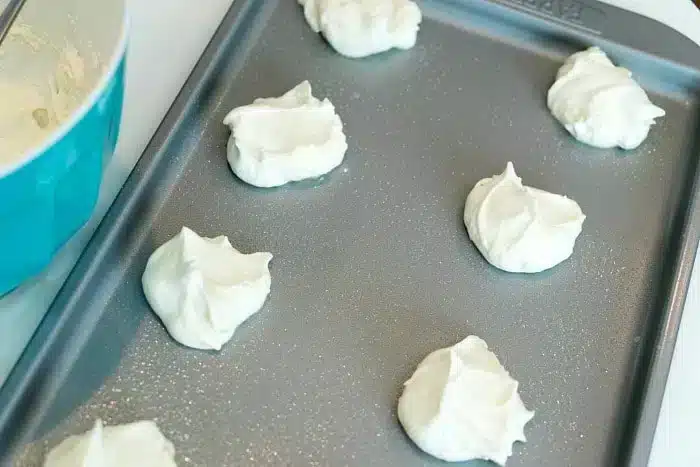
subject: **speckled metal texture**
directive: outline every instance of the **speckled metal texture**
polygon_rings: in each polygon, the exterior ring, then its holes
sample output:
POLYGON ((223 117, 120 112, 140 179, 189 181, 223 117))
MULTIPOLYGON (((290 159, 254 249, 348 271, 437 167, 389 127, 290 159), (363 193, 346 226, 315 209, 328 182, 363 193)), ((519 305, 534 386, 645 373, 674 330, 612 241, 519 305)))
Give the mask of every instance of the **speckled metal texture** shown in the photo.
POLYGON ((479 1, 426 1, 418 43, 412 50, 356 60, 341 57, 308 28, 296 1, 237 1, 45 320, 0 398, 0 432, 45 437, 19 454, 17 466, 37 466, 44 451, 67 434, 87 430, 97 416, 112 424, 154 418, 176 446, 179 466, 413 466, 442 465, 413 446, 396 421, 396 403, 403 384, 424 356, 474 333, 485 339, 520 384, 522 399, 537 414, 525 431, 529 442, 516 445, 509 467, 645 465, 697 242, 695 196, 700 58, 691 44, 657 23, 601 5, 584 3, 608 21, 579 24, 532 14, 526 7, 479 1), (206 236, 226 234, 242 252, 272 251, 272 291, 263 309, 247 321, 220 353, 187 349, 173 341, 147 306, 139 280, 149 254, 186 225, 206 236), (348 135, 349 150, 343 165, 321 180, 266 190, 249 187, 233 176, 224 157, 228 131, 221 121, 228 110, 262 96, 277 96, 307 78, 316 94, 335 103, 348 135), (504 273, 488 265, 469 240, 461 219, 465 198, 477 180, 501 172, 510 159, 526 184, 573 197, 588 216, 571 258, 548 272, 532 275, 504 273), (640 148, 627 152, 586 147, 573 140, 546 111, 545 94, 566 55, 593 43, 603 46, 615 60, 632 68, 651 96, 667 113, 640 148), (657 38, 648 55, 635 50, 640 30, 657 38), (627 32, 605 30, 624 20, 627 32))

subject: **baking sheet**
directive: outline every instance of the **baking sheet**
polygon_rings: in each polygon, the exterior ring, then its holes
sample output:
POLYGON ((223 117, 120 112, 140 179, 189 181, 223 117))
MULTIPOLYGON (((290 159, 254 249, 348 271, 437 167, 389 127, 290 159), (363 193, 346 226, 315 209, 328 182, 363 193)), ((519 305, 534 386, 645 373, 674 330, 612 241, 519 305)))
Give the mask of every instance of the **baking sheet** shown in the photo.
POLYGON ((650 20, 597 3, 583 2, 578 16, 528 7, 531 2, 423 1, 424 18, 416 48, 356 61, 338 56, 307 26, 296 2, 237 0, 0 395, 0 436, 4 448, 47 434, 19 455, 17 466, 40 465, 42 453, 65 435, 86 430, 97 416, 112 424, 153 417, 175 443, 181 465, 440 465, 412 445, 396 421, 396 402, 403 383, 426 354, 475 333, 486 340, 520 384, 523 401, 537 413, 526 429, 527 444, 518 444, 508 466, 575 465, 645 465, 697 242, 695 201, 700 55, 693 44, 650 20), (272 251, 272 292, 264 308, 244 324, 221 353, 189 350, 172 341, 145 303, 139 280, 149 254, 185 224, 204 236, 227 235, 242 252, 272 251), (224 158, 228 130, 221 122, 227 111, 261 96, 277 96, 307 78, 316 96, 330 98, 344 122, 350 148, 343 165, 322 179, 265 191, 245 185, 232 175, 224 158), (476 180, 501 172, 510 159, 526 184, 574 198, 588 216, 572 258, 548 272, 534 275, 507 274, 490 267, 471 244, 462 223, 463 202, 476 180), (565 56, 593 43, 604 46, 614 60, 631 67, 652 97, 667 113, 640 148, 629 152, 584 147, 569 137, 547 112, 544 95, 565 56))

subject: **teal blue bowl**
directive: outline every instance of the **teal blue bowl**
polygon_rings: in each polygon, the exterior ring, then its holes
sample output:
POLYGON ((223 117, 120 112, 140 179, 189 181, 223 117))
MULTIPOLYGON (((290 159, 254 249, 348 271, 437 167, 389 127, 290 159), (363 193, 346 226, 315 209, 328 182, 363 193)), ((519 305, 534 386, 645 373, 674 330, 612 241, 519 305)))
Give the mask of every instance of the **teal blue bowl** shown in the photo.
MULTIPOLYGON (((128 30, 128 19, 123 1, 68 0, 52 7, 33 0, 18 19, 18 24, 34 25, 32 18, 47 17, 46 12, 56 15, 65 8, 71 9, 69 25, 70 31, 61 34, 69 40, 75 35, 77 43, 74 47, 80 51, 80 43, 89 44, 84 53, 89 54, 96 71, 93 82, 78 105, 44 140, 21 154, 0 154, 0 296, 40 272, 49 264, 56 253, 90 217, 97 200, 104 166, 114 152, 119 132, 123 101, 125 64, 128 30), (29 9, 32 4, 38 5, 34 10, 29 9)), ((55 41, 49 31, 48 36, 52 48, 55 41)), ((53 24, 61 22, 45 19, 53 24)), ((4 70, 0 66, 0 78, 4 70)))

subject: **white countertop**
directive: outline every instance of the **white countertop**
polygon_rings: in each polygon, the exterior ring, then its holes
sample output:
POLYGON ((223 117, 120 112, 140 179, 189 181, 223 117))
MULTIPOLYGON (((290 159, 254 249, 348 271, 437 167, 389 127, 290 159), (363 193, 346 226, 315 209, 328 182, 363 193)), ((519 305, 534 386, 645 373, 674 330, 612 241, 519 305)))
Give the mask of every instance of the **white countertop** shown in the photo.
MULTIPOLYGON (((131 11, 132 28, 127 70, 125 105, 121 135, 115 156, 106 170, 99 201, 92 219, 67 245, 44 274, 0 300, 0 330, 13 329, 0 340, 0 382, 4 380, 86 243, 148 142, 230 4, 233 0, 209 0, 202 2, 187 0, 127 0, 131 11)), ((700 372, 696 371, 693 356, 700 355, 700 265, 696 257, 696 267, 693 275, 667 385, 650 461, 650 467, 700 466, 700 450, 695 449, 695 425, 700 418, 700 372)), ((689 0, 602 0, 609 3, 640 13, 668 24, 700 44, 700 13, 689 0)))

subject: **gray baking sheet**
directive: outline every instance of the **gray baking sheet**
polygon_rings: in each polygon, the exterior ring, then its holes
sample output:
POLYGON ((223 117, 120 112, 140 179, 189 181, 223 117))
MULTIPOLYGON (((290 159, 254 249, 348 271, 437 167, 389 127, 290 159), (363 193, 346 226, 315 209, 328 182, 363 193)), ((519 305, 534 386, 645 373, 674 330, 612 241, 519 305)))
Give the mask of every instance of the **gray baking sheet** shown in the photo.
POLYGON ((20 452, 15 465, 37 466, 46 450, 67 434, 85 431, 97 416, 112 424, 153 418, 176 446, 179 466, 309 465, 410 466, 442 464, 417 449, 399 428, 395 407, 402 386, 424 355, 474 334, 484 338, 521 385, 522 399, 536 414, 525 430, 529 442, 517 445, 508 466, 562 466, 645 465, 655 425, 697 241, 696 186, 700 55, 693 44, 660 24, 595 2, 547 2, 552 8, 534 2, 422 1, 424 17, 416 47, 356 61, 338 55, 308 27, 296 1, 236 1, 1 393, 0 436, 4 453, 30 439, 44 438, 20 452), (243 325, 220 353, 188 349, 174 342, 151 312, 141 291, 140 277, 149 254, 186 225, 205 236, 227 235, 242 252, 272 251, 272 291, 263 309, 243 325), (308 78, 317 97, 329 97, 343 120, 350 145, 344 164, 324 178, 274 189, 256 189, 234 178, 224 157, 228 131, 221 121, 229 110, 261 96, 277 96, 308 78), (479 179, 501 172, 510 159, 526 184, 572 197, 588 216, 571 258, 548 272, 532 275, 506 273, 489 266, 470 242, 461 219, 466 195, 479 179), (629 66, 667 115, 654 126, 647 141, 634 151, 592 149, 574 141, 550 115, 545 106, 545 94, 565 56, 592 44, 602 45, 616 62, 629 66))

